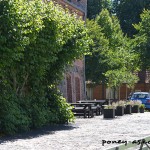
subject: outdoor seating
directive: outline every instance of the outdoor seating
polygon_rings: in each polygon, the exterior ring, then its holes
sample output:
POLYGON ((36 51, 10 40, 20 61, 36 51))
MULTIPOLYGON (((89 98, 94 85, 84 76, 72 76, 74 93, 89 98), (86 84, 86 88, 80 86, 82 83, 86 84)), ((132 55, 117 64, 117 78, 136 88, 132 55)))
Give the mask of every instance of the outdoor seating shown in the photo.
POLYGON ((108 101, 104 100, 81 100, 77 102, 80 103, 92 103, 91 109, 94 113, 94 114, 98 115, 102 115, 103 109, 103 104, 104 104, 108 101))
POLYGON ((69 104, 75 107, 72 109, 72 110, 75 116, 84 116, 82 117, 86 118, 89 117, 87 118, 94 117, 94 112, 92 108, 92 104, 90 103, 71 103, 69 104))
POLYGON ((97 116, 102 114, 102 111, 101 106, 92 106, 91 108, 94 114, 97 115, 97 116))

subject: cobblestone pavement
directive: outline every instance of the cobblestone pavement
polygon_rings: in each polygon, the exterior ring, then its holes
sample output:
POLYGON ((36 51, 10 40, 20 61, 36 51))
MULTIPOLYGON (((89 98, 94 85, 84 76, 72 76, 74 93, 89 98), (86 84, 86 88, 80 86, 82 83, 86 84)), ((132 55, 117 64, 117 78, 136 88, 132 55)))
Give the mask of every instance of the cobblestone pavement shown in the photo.
POLYGON ((0 150, 105 150, 108 148, 115 146, 116 145, 109 142, 116 141, 120 140, 129 142, 135 140, 145 137, 150 136, 150 112, 146 112, 144 113, 139 113, 130 115, 126 115, 119 117, 114 118, 116 119, 107 120, 103 119, 103 116, 97 116, 93 118, 79 118, 75 120, 75 123, 67 125, 50 126, 44 128, 19 135, 12 137, 6 137, 0 139, 0 150), (102 140, 104 143, 104 140, 111 144, 102 144, 102 140))

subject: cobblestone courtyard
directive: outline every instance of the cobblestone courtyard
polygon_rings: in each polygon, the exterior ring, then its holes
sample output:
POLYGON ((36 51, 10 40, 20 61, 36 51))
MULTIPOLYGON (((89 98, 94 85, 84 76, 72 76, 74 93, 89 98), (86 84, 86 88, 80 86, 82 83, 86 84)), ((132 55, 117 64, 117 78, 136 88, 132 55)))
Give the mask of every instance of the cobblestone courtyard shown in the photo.
POLYGON ((75 119, 75 123, 67 125, 52 126, 43 128, 42 129, 33 131, 13 137, 9 137, 1 138, 0 143, 0 150, 105 150, 111 147, 116 145, 114 144, 106 144, 102 145, 102 140, 111 141, 116 141, 120 140, 129 142, 135 140, 145 137, 150 136, 150 112, 143 113, 139 113, 130 115, 125 115, 111 120, 107 120, 103 119, 103 116, 97 116, 93 118, 86 118, 88 119, 81 118, 75 119))

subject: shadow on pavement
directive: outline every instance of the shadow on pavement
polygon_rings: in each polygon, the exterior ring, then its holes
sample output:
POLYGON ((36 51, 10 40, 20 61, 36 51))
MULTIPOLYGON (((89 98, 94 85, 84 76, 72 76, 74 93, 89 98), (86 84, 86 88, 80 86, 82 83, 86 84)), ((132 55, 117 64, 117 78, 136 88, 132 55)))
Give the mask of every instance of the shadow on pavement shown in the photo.
POLYGON ((50 126, 46 126, 38 129, 33 130, 23 133, 17 134, 13 136, 8 136, 0 137, 0 144, 10 141, 12 142, 17 140, 20 139, 30 139, 42 136, 42 135, 55 134, 56 131, 71 130, 72 130, 78 127, 76 127, 72 125, 48 125, 50 126))

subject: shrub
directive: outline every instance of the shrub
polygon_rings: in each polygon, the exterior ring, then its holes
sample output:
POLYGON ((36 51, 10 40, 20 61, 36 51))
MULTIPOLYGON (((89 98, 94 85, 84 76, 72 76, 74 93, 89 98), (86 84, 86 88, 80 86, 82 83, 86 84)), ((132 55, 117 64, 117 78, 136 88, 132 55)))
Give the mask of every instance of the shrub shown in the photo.
POLYGON ((19 100, 13 92, 9 91, 9 93, 8 94, 6 90, 5 93, 6 91, 5 95, 0 95, 0 132, 4 133, 5 134, 13 134, 17 132, 20 132, 29 130, 29 128, 31 121, 30 119, 23 110, 20 106, 19 104, 19 100))
POLYGON ((51 88, 47 94, 47 96, 45 96, 45 94, 44 90, 40 89, 41 90, 35 90, 32 94, 25 97, 20 97, 15 94, 12 89, 10 90, 3 88, 5 89, 1 90, 0 97, 0 133, 9 134, 14 134, 18 132, 28 131, 28 130, 37 128, 53 123, 57 124, 69 122, 74 120, 74 116, 71 110, 71 107, 57 90, 53 88, 51 88))
POLYGON ((49 114, 50 114, 49 117, 49 122, 57 123, 61 123, 72 122, 74 120, 74 116, 72 110, 72 106, 69 106, 71 105, 67 103, 65 97, 64 99, 60 92, 56 89, 52 87, 49 87, 49 89, 47 95, 48 100, 49 114))

